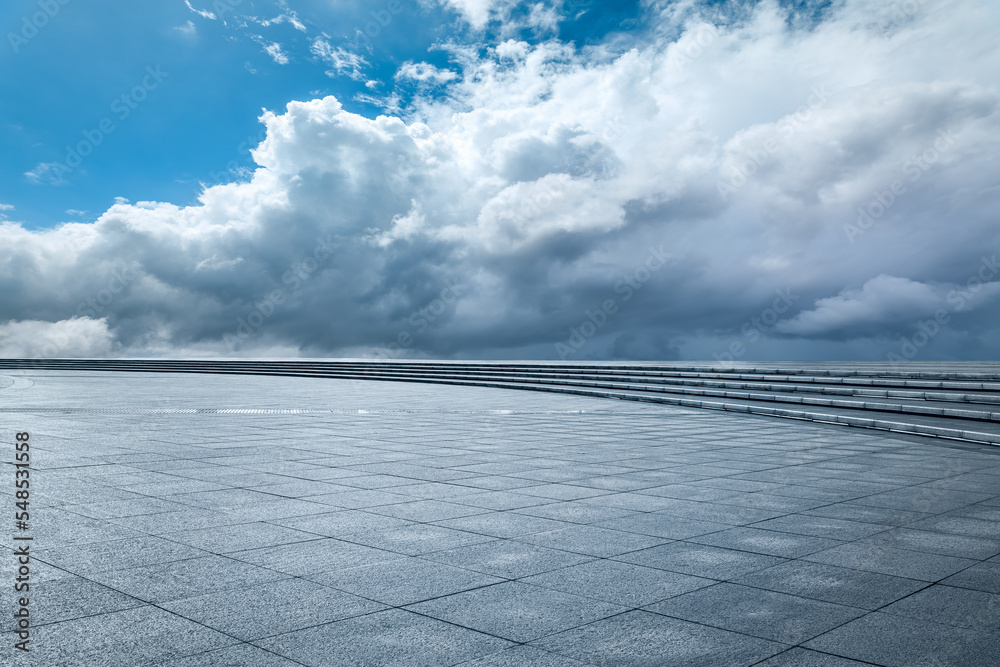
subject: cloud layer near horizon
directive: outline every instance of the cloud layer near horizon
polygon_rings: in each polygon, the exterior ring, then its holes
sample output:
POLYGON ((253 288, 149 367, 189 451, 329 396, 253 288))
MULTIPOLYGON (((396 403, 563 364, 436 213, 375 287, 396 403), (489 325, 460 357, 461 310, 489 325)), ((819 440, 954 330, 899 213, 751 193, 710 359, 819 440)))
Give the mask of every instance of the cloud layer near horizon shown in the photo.
MULTIPOLYGON (((452 71, 407 62, 405 77, 429 88, 401 117, 366 118, 346 111, 335 97, 289 103, 285 112, 263 114, 268 136, 253 153, 258 166, 251 180, 207 188, 195 207, 152 202, 114 205, 95 222, 33 232, 7 221, 0 228, 0 356, 146 355, 383 356, 687 359, 736 358, 885 358, 926 319, 945 313, 947 321, 919 358, 999 357, 995 296, 1000 292, 998 201, 1000 138, 1000 48, 995 39, 999 13, 987 0, 909 2, 890 6, 871 0, 846 0, 817 22, 802 21, 766 1, 733 18, 684 2, 649 8, 651 29, 626 49, 505 41, 483 51, 451 44, 452 71), (53 355, 37 342, 67 339, 53 355)), ((477 22, 483 3, 453 1, 477 22)))

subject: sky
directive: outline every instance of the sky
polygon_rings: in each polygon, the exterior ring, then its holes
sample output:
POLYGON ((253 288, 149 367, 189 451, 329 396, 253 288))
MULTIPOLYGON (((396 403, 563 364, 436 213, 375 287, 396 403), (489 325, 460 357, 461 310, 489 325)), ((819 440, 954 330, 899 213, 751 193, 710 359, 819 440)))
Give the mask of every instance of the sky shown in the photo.
POLYGON ((590 0, 165 0, 140 7, 117 0, 10 0, 0 16, 0 357, 323 357, 600 360, 702 360, 717 363, 776 360, 959 360, 1000 358, 1000 41, 1000 6, 994 0, 647 0, 613 3, 590 0))

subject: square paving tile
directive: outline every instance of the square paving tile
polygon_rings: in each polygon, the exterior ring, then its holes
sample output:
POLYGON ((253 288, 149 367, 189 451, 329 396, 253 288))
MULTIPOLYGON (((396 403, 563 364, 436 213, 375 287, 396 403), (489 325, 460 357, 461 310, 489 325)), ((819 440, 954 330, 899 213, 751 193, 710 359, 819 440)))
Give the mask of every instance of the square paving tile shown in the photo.
POLYGON ((931 513, 863 505, 855 502, 845 502, 815 508, 803 511, 801 514, 825 517, 890 526, 900 526, 912 523, 921 519, 933 516, 931 513))
POLYGON ((617 519, 638 514, 638 512, 618 508, 594 505, 584 501, 567 501, 517 509, 516 513, 573 523, 584 524, 591 524, 606 520, 617 519))
POLYGON ((541 546, 592 556, 609 557, 666 543, 665 539, 593 526, 575 525, 558 530, 521 536, 517 540, 541 546))
POLYGON ((646 606, 647 610, 666 615, 788 644, 798 644, 864 614, 864 610, 728 583, 722 583, 646 606))
POLYGON ((349 536, 352 541, 400 554, 413 556, 432 553, 458 547, 492 541, 491 537, 429 524, 414 524, 371 532, 358 532, 349 536))
POLYGON ((39 626, 32 632, 31 662, 38 665, 100 665, 104 667, 127 667, 200 653, 208 650, 236 644, 237 640, 161 609, 149 606, 134 608, 86 618, 39 626))
POLYGON ((736 578, 732 582, 838 604, 873 610, 900 599, 928 586, 926 581, 891 576, 862 570, 843 568, 800 560, 795 560, 736 578))
POLYGON ((237 560, 290 575, 301 576, 312 575, 333 570, 352 568, 402 558, 400 554, 332 538, 320 538, 306 542, 237 552, 230 555, 237 560))
POLYGON ((296 667, 302 663, 294 662, 249 644, 241 644, 236 646, 214 651, 199 654, 195 656, 176 659, 162 663, 163 667, 296 667))
POLYGON ((600 559, 525 578, 522 582, 577 595, 595 598, 614 604, 632 608, 638 607, 714 584, 714 580, 701 578, 612 560, 600 559))
POLYGON ((1000 562, 987 561, 975 565, 941 581, 942 584, 1000 594, 1000 562))
POLYGON ((908 528, 919 530, 928 530, 945 533, 996 540, 1000 540, 1000 511, 995 508, 989 508, 993 511, 987 512, 982 509, 978 509, 975 514, 970 516, 971 512, 965 514, 961 508, 952 514, 939 515, 909 524, 908 528), (991 518, 982 518, 987 516, 991 518))
POLYGON ((632 611, 551 636, 534 642, 538 647, 575 658, 589 664, 612 667, 708 667, 752 665, 783 650, 785 645, 642 611, 632 611))
POLYGON ((850 543, 804 556, 805 560, 901 577, 934 582, 976 564, 974 560, 906 550, 869 544, 850 543))
POLYGON ((676 515, 663 512, 652 512, 599 522, 599 526, 672 540, 689 538, 725 530, 731 527, 729 524, 683 518, 676 515))
POLYGON ((530 516, 508 511, 506 512, 495 512, 481 513, 454 519, 450 519, 434 522, 439 526, 477 533, 491 537, 510 538, 556 530, 577 524, 530 516))
MULTIPOLYGON (((120 592, 78 576, 70 575, 57 578, 39 578, 36 564, 30 584, 29 599, 33 627, 74 619, 94 616, 144 606, 144 602, 120 592)), ((4 617, 3 630, 14 631, 18 623, 12 613, 4 617)), ((16 598, 12 593, 9 598, 12 607, 16 598)))
POLYGON ((767 555, 789 558, 795 558, 840 545, 842 542, 823 538, 745 527, 740 527, 690 538, 691 542, 767 555))
POLYGON ((242 588, 232 589, 201 596, 170 601, 162 604, 164 608, 178 615, 242 640, 247 641, 289 632, 342 619, 388 609, 384 605, 301 579, 285 579, 242 588))
POLYGON ((870 666, 871 663, 864 663, 820 652, 795 647, 763 662, 759 663, 754 667, 861 667, 870 666))
POLYGON ((860 541, 857 543, 891 547, 942 555, 978 559, 986 559, 1000 554, 1000 540, 913 529, 908 527, 892 529, 860 541))
POLYGON ((64 545, 49 549, 42 549, 36 553, 39 559, 74 573, 84 574, 116 569, 123 569, 206 556, 206 552, 197 548, 154 536, 144 536, 130 539, 80 545, 64 545))
POLYGON ((514 641, 523 643, 626 611, 624 607, 582 598, 578 596, 516 582, 507 582, 408 606, 410 610, 462 626, 514 641))
POLYGON ((362 532, 372 532, 409 525, 413 523, 405 520, 364 511, 343 509, 336 511, 285 518, 274 519, 269 522, 282 526, 327 537, 343 537, 362 532))
POLYGON ((937 666, 991 667, 996 665, 996 656, 1000 654, 1000 636, 996 633, 983 633, 972 630, 876 612, 844 625, 806 643, 805 647, 853 659, 891 667, 937 666))
POLYGON ((512 540, 495 540, 490 542, 444 551, 426 554, 426 559, 487 574, 512 579, 534 575, 591 560, 589 556, 539 546, 512 540))
POLYGON ((257 522, 163 534, 163 538, 189 545, 208 552, 220 554, 278 545, 282 545, 318 539, 313 534, 267 523, 257 522))
POLYGON ((339 570, 306 576, 322 584, 394 606, 401 606, 452 594, 504 581, 499 578, 414 557, 406 557, 363 567, 339 570))
POLYGON ((803 514, 792 514, 752 524, 753 528, 791 533, 802 535, 846 541, 852 541, 880 533, 887 530, 886 526, 878 524, 869 524, 853 521, 803 514))
POLYGON ((378 506, 370 508, 370 512, 412 521, 429 522, 450 519, 484 513, 484 509, 435 500, 417 500, 411 502, 378 506))
POLYGON ((380 665, 421 666, 452 665, 496 652, 513 644, 505 640, 403 610, 396 609, 326 624, 254 642, 258 646, 310 667, 324 667, 328 665, 380 665))
POLYGON ((186 560, 121 570, 113 570, 91 574, 90 578, 109 587, 145 601, 159 603, 189 597, 286 578, 282 573, 235 560, 213 555, 186 560))
POLYGON ((684 542, 676 542, 642 551, 633 552, 618 556, 616 560, 702 577, 720 580, 726 580, 773 566, 785 562, 786 559, 740 551, 684 542))
POLYGON ((466 663, 462 663, 462 667, 523 667, 529 665, 533 667, 582 667, 586 664, 574 659, 525 645, 520 645, 466 663))
POLYGON ((990 495, 986 494, 945 489, 940 489, 927 486, 917 486, 898 489, 857 499, 857 503, 869 506, 934 513, 941 513, 967 506, 988 499, 990 495))
POLYGON ((1000 631, 1000 595, 991 593, 936 584, 892 604, 880 610, 885 613, 897 615, 960 627, 990 629, 1000 631))

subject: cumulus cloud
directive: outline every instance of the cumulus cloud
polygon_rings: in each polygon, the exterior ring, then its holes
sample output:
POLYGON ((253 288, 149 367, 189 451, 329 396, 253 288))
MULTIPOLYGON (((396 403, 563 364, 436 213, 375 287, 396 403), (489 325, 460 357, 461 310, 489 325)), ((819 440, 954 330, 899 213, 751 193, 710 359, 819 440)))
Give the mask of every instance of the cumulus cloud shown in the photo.
MULTIPOLYGON (((1000 119, 998 20, 985 0, 921 4, 918 12, 898 17, 875 0, 843 0, 817 20, 803 21, 771 1, 749 5, 734 18, 689 2, 649 7, 651 29, 626 50, 509 40, 484 50, 454 47, 446 96, 420 93, 399 111, 372 118, 350 112, 334 97, 296 102, 262 116, 268 136, 252 153, 257 167, 246 181, 209 187, 191 207, 155 202, 117 203, 91 224, 71 223, 44 232, 0 224, 0 307, 13 320, 60 323, 82 316, 101 321, 123 353, 263 354, 548 357, 586 317, 611 299, 617 307, 574 358, 712 358, 707 341, 728 340, 773 303, 776 290, 797 295, 781 324, 767 331, 780 355, 821 356, 827 337, 844 342, 844 354, 879 356, 878 340, 937 307, 952 308, 951 328, 981 340, 983 346, 945 349, 941 354, 1000 353, 988 307, 998 281, 980 262, 1000 245, 995 219, 1000 119), (673 259, 654 272, 644 269, 651 249, 662 247, 673 259), (960 308, 948 301, 953 290, 970 296, 960 308), (849 239, 844 226, 862 224, 864 234, 849 239), (935 149, 944 129, 952 140, 935 149)), ((335 73, 361 77, 364 60, 317 39, 312 49, 335 73)), ((480 26, 497 3, 454 0, 480 26)))

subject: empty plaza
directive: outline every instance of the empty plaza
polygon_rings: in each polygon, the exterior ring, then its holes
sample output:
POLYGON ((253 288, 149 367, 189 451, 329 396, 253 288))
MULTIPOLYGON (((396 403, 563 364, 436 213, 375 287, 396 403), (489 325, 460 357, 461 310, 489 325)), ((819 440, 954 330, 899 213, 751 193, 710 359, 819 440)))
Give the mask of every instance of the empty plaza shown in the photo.
MULTIPOLYGON (((14 462, 14 432, 31 433, 31 651, 15 651, 13 631, 0 651, 4 664, 209 666, 378 665, 605 665, 794 667, 995 665, 1000 641, 1000 448, 840 426, 619 400, 497 388, 344 379, 21 369, 0 371, 5 464, 14 462)), ((2 565, 4 614, 15 631, 17 563, 8 556, 2 565)), ((13 534, 14 474, 9 468, 0 490, 13 534)))

